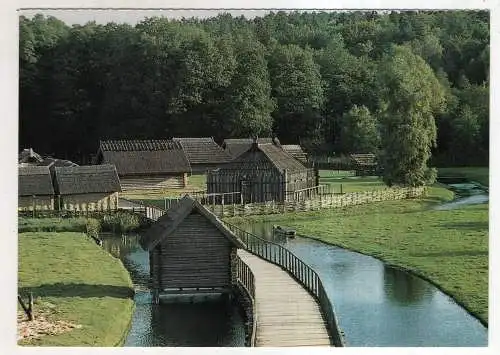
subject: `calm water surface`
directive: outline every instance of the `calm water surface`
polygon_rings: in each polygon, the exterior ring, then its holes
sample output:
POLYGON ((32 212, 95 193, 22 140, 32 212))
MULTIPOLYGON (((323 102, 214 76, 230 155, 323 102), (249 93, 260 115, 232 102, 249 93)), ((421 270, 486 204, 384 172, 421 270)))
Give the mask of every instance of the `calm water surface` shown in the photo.
POLYGON ((239 312, 238 306, 234 302, 216 300, 200 303, 184 303, 153 305, 151 301, 151 294, 148 288, 149 270, 149 254, 138 245, 139 237, 131 235, 122 237, 107 235, 101 237, 103 241, 103 247, 115 256, 121 259, 131 276, 136 293, 134 299, 136 308, 133 316, 131 328, 124 345, 144 347, 159 346, 215 346, 219 347, 232 346, 244 346, 244 324, 239 312))
POLYGON ((334 306, 339 324, 345 334, 346 346, 487 346, 488 342, 487 330, 477 319, 470 315, 450 298, 431 284, 404 271, 386 266, 377 259, 306 238, 287 239, 282 237, 272 239, 272 224, 263 224, 245 226, 247 231, 273 240, 285 246, 314 269, 319 275, 334 306))

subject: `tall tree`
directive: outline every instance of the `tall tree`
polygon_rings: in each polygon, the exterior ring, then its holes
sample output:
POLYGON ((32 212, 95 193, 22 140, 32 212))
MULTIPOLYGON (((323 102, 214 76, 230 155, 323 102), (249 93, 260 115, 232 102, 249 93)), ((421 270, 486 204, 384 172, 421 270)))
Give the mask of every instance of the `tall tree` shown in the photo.
POLYGON ((274 113, 276 133, 285 140, 297 142, 302 138, 310 138, 321 124, 320 110, 324 100, 323 88, 319 68, 313 58, 312 50, 302 48, 296 45, 277 45, 270 55, 269 68, 272 86, 272 95, 277 101, 277 108, 274 113))
POLYGON ((380 80, 384 84, 383 101, 381 116, 382 135, 380 161, 384 171, 383 176, 384 181, 390 186, 395 185, 418 186, 433 182, 435 178, 435 170, 427 166, 432 149, 436 144, 436 126, 434 117, 435 113, 442 109, 444 102, 444 91, 440 83, 429 66, 422 58, 414 54, 408 46, 393 46, 390 52, 380 60, 380 80))
POLYGON ((233 77, 231 85, 227 93, 226 100, 224 104, 226 117, 220 117, 226 125, 224 130, 227 135, 238 137, 253 136, 263 136, 270 135, 272 130, 272 118, 271 114, 274 110, 276 106, 275 101, 271 96, 271 88, 267 63, 265 49, 256 39, 248 38, 239 38, 235 40, 235 51, 237 54, 237 68, 233 77))
POLYGON ((340 138, 342 150, 348 153, 375 153, 378 151, 380 140, 380 135, 378 129, 378 124, 377 119, 373 116, 371 114, 367 107, 354 105, 348 112, 343 115, 342 120, 341 138, 340 138))

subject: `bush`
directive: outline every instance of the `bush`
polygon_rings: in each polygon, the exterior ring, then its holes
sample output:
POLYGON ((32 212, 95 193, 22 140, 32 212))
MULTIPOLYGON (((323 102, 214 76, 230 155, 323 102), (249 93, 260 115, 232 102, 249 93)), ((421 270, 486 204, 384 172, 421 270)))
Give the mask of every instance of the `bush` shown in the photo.
POLYGON ((119 212, 109 215, 104 215, 102 222, 102 229, 107 231, 123 233, 138 229, 141 225, 141 218, 137 215, 131 213, 119 211, 119 212))
POLYGON ((101 229, 101 221, 94 218, 88 218, 86 222, 86 233, 90 236, 95 237, 97 238, 101 229))

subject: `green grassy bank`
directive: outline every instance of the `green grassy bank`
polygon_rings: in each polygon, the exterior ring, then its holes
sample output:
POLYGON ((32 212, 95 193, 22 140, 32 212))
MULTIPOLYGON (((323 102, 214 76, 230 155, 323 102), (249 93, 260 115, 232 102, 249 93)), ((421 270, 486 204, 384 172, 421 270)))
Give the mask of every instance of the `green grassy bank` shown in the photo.
POLYGON ((450 176, 455 177, 463 177, 473 181, 476 181, 485 186, 489 186, 489 167, 454 167, 450 168, 438 168, 438 175, 442 177, 450 176))
POLYGON ((37 340, 24 340, 19 342, 20 345, 53 346, 115 346, 120 345, 128 331, 134 306, 132 282, 128 273, 120 261, 109 254, 82 233, 67 232, 59 233, 37 232, 19 233, 19 250, 18 293, 26 298, 31 291, 36 301, 34 306, 35 314, 41 311, 48 314, 48 319, 54 321, 62 320, 82 326, 58 335, 46 335, 37 340))
POLYGON ((295 228, 299 234, 313 237, 328 243, 374 256, 386 262, 409 270, 429 280, 455 299, 484 323, 488 323, 488 205, 476 205, 454 210, 432 210, 434 204, 453 198, 453 193, 441 187, 433 187, 426 198, 414 200, 389 201, 344 208, 302 213, 246 217, 244 221, 238 218, 227 219, 231 223, 254 221, 270 221, 286 226, 295 228))

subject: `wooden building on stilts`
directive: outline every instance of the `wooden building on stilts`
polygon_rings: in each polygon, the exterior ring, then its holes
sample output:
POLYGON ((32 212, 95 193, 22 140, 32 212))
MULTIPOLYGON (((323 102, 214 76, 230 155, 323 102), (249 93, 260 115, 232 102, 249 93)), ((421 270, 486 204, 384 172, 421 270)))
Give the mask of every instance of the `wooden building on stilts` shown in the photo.
POLYGON ((245 246, 241 240, 237 237, 213 214, 192 197, 185 195, 176 206, 170 208, 165 215, 159 218, 141 238, 140 243, 143 249, 149 251, 151 284, 153 291, 153 303, 159 303, 161 294, 174 294, 223 293, 230 292, 236 283, 236 268, 237 248, 245 246))

